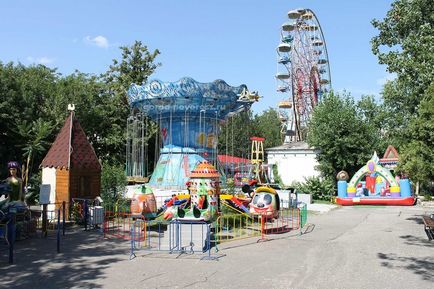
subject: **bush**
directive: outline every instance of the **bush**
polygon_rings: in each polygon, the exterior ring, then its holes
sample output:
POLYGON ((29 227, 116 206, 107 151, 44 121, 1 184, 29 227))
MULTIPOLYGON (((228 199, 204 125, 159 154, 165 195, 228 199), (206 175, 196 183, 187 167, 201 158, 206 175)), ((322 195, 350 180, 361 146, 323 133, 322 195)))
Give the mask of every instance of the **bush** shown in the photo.
POLYGON ((112 205, 117 202, 121 201, 123 198, 122 194, 125 189, 127 182, 126 176, 122 165, 112 165, 107 162, 104 162, 102 167, 101 184, 101 197, 103 200, 105 205, 112 205))
POLYGON ((297 191, 312 195, 312 199, 317 200, 325 200, 330 201, 334 195, 335 188, 335 184, 331 181, 327 179, 323 179, 314 175, 313 177, 307 177, 303 183, 297 183, 295 187, 296 187, 297 191))
POLYGON ((272 170, 274 178, 274 183, 279 185, 280 187, 284 187, 283 181, 282 180, 280 176, 278 171, 278 167, 277 164, 273 164, 272 166, 272 170))
POLYGON ((37 172, 39 173, 32 174, 32 176, 30 177, 26 195, 25 197, 26 199, 26 203, 29 205, 34 205, 39 204, 39 198, 40 186, 42 182, 42 172, 41 170, 37 172))
POLYGON ((433 198, 430 192, 426 191, 424 193, 424 200, 427 201, 431 201, 433 198))

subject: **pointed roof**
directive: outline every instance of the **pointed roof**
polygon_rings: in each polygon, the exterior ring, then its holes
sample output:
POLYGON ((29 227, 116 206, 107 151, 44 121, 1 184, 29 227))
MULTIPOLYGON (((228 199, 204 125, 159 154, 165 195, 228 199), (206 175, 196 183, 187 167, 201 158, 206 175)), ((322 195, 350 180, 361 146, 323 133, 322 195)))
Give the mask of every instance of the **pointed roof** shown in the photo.
POLYGON ((383 159, 399 159, 399 154, 394 146, 390 145, 389 145, 386 150, 385 155, 384 153, 383 159))
POLYGON ((93 148, 89 142, 77 118, 75 117, 73 112, 71 112, 64 124, 47 154, 41 163, 41 167, 48 167, 72 169, 81 168, 101 170, 101 166, 93 148), (71 143, 71 153, 69 157, 69 146, 71 143))
POLYGON ((196 167, 191 173, 190 178, 219 178, 220 176, 219 172, 217 171, 213 165, 206 161, 204 161, 199 163, 196 167))
POLYGON ((395 147, 391 145, 389 145, 386 150, 385 154, 382 156, 384 157, 379 160, 379 164, 385 167, 390 169, 394 169, 397 165, 399 161, 399 154, 395 147))

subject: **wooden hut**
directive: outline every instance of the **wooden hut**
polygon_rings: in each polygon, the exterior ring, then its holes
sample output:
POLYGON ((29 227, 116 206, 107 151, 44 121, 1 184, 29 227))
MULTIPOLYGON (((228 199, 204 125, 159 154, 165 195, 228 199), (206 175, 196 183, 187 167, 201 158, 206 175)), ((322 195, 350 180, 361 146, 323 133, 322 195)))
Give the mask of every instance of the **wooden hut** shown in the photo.
POLYGON ((93 199, 100 195, 101 185, 101 166, 93 148, 89 142, 78 120, 75 116, 72 109, 50 149, 41 164, 42 170, 42 184, 50 184, 51 188, 50 193, 50 204, 64 202, 70 203, 73 198, 86 199, 93 199))

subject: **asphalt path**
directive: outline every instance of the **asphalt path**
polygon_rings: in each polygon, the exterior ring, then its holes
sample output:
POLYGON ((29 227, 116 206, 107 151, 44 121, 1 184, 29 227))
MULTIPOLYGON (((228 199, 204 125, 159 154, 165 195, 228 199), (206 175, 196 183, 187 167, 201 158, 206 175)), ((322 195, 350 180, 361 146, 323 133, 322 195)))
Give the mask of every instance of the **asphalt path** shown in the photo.
POLYGON ((216 254, 217 260, 201 260, 199 255, 138 252, 136 258, 129 260, 129 242, 120 240, 104 240, 99 232, 70 231, 62 241, 61 253, 56 255, 54 235, 44 239, 38 238, 17 242, 15 265, 8 265, 4 250, 0 255, 0 288, 364 288, 420 288, 434 288, 434 241, 429 242, 423 228, 421 215, 434 212, 434 207, 339 207, 323 214, 309 213, 307 226, 301 231, 294 231, 286 234, 269 236, 269 241, 257 243, 258 237, 222 244, 216 254))

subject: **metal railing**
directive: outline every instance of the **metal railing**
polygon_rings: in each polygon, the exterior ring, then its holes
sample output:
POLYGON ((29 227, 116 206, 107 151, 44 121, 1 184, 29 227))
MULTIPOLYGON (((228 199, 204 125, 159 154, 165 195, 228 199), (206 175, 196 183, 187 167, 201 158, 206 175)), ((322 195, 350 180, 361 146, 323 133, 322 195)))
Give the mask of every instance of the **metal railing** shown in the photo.
POLYGON ((225 201, 221 201, 222 210, 226 212, 220 215, 216 221, 215 230, 215 239, 217 244, 232 241, 253 237, 261 236, 261 226, 260 222, 249 214, 246 213, 229 204, 229 203, 225 201))
POLYGON ((212 237, 212 224, 204 222, 190 222, 174 220, 169 222, 165 221, 156 221, 136 220, 131 228, 130 234, 131 234, 130 240, 131 244, 130 255, 130 259, 135 258, 137 250, 144 250, 148 251, 173 253, 193 255, 194 254, 199 256, 203 259, 213 260, 219 257, 212 253, 212 247, 216 244, 212 237))

